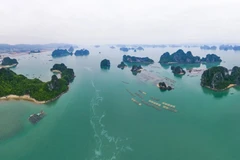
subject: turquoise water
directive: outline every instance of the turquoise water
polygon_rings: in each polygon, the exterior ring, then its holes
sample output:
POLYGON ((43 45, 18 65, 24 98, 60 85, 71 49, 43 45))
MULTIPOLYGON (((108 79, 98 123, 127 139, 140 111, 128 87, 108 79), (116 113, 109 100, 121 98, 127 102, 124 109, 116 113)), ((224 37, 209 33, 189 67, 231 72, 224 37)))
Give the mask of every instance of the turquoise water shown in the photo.
MULTIPOLYGON (((13 71, 29 76, 29 78, 38 77, 44 81, 49 80, 51 75, 50 69, 53 64, 62 62, 74 69, 76 76, 75 80, 70 86, 70 90, 59 99, 49 104, 39 105, 23 101, 0 101, 0 159, 9 160, 24 160, 33 159, 38 160, 47 159, 70 160, 144 160, 148 159, 155 160, 161 159, 172 160, 211 160, 215 159, 222 160, 236 160, 240 158, 238 151, 240 129, 238 126, 240 110, 238 100, 240 93, 238 88, 233 88, 222 93, 216 93, 200 87, 200 76, 190 77, 185 75, 181 78, 173 76, 170 69, 166 69, 157 63, 144 67, 145 71, 135 76, 130 72, 130 68, 121 70, 116 67, 121 61, 123 53, 116 49, 105 47, 95 48, 87 47, 90 51, 90 55, 86 57, 80 57, 70 56, 51 60, 50 52, 38 54, 16 56, 20 63, 13 71), (160 99, 160 102, 166 102, 176 105, 177 113, 170 112, 165 110, 158 111, 143 105, 139 106, 131 101, 131 95, 125 90, 127 89, 134 93, 141 90, 147 93, 144 97, 146 101, 152 96, 160 99), (175 80, 175 90, 168 92, 162 92, 150 81, 142 81, 142 76, 145 72, 159 77, 167 77, 175 80), (36 125, 30 124, 27 119, 29 115, 44 110, 48 115, 36 125), (105 58, 110 59, 112 67, 107 72, 99 68, 100 61, 105 58), (122 81, 130 82, 128 84, 122 83, 122 81)), ((226 52, 220 51, 215 51, 225 62, 220 65, 231 67, 239 64, 240 53, 230 51, 226 52)), ((162 53, 166 51, 172 52, 178 50, 173 48, 155 49, 146 48, 144 52, 128 52, 129 55, 148 56, 157 62, 162 53)), ((191 50, 194 55, 203 56, 210 52, 200 50, 196 48, 191 48, 184 51, 191 50)), ((206 68, 204 64, 199 68, 206 68)))

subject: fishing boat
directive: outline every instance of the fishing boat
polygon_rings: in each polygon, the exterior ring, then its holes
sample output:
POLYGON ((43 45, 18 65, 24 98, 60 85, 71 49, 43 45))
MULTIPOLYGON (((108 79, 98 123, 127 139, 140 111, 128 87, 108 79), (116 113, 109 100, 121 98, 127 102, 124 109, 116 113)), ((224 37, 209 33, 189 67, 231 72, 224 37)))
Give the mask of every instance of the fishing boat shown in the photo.
POLYGON ((40 113, 30 115, 28 119, 32 124, 35 124, 41 120, 45 115, 44 111, 43 111, 39 112, 40 113))

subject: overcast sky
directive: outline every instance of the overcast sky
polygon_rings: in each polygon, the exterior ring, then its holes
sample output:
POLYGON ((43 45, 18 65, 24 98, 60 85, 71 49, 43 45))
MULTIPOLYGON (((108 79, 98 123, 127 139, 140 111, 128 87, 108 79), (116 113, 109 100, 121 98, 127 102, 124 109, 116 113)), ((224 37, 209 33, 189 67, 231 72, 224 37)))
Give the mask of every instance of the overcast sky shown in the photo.
POLYGON ((240 43, 240 9, 240 0, 0 0, 0 43, 8 43, 12 44, 21 43, 45 43, 62 42, 80 44, 142 44, 193 43, 240 43))

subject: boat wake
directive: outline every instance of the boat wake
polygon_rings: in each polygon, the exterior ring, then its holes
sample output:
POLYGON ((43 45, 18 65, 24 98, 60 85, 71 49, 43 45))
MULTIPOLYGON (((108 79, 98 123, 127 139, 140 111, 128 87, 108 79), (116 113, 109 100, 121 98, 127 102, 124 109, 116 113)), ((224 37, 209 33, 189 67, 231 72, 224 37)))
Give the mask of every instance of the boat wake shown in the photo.
POLYGON ((102 110, 100 105, 103 100, 103 98, 100 94, 100 90, 96 89, 94 82, 92 80, 92 86, 95 90, 95 94, 90 103, 91 114, 90 118, 90 122, 93 129, 94 135, 95 145, 90 157, 91 157, 90 160, 114 160, 119 159, 122 152, 130 151, 134 150, 129 146, 127 142, 130 139, 126 138, 123 138, 117 137, 110 135, 103 121, 106 116, 106 113, 102 110))

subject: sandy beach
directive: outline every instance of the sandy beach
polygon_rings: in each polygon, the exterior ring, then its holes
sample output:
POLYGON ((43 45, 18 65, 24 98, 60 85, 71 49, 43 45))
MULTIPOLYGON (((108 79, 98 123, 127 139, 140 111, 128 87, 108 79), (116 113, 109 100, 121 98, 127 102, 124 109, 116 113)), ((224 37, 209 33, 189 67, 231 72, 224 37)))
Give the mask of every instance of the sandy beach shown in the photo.
POLYGON ((52 70, 53 73, 61 74, 62 72, 58 70, 52 70))
POLYGON ((33 102, 39 104, 44 104, 48 102, 46 101, 37 101, 36 99, 32 98, 28 95, 19 96, 15 95, 7 95, 9 96, 1 97, 0 96, 0 100, 25 100, 33 102))
POLYGON ((14 64, 12 65, 0 65, 0 69, 3 68, 11 68, 17 66, 19 64, 14 64))
POLYGON ((219 90, 214 89, 208 86, 205 86, 205 87, 214 91, 223 91, 231 88, 236 86, 236 84, 230 84, 229 86, 223 89, 219 90))

